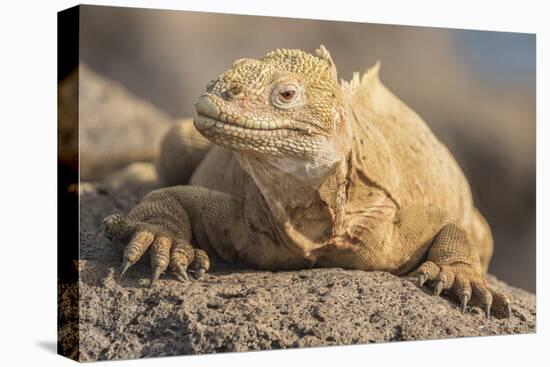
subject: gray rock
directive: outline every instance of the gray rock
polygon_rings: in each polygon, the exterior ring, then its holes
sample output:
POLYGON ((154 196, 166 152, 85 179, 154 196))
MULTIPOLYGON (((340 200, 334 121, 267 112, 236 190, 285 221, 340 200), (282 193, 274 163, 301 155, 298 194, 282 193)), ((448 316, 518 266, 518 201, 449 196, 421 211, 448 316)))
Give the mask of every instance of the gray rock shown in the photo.
MULTIPOLYGON (((81 259, 78 264, 80 271, 80 349, 79 360, 86 361, 271 349, 372 343, 392 341, 447 338, 535 332, 536 307, 534 294, 511 287, 491 276, 489 280, 493 287, 510 295, 513 302, 511 319, 484 318, 480 309, 471 307, 462 315, 453 299, 434 296, 407 280, 382 272, 369 272, 338 269, 318 269, 282 272, 253 271, 242 268, 217 267, 202 279, 181 283, 169 274, 162 277, 155 289, 149 289, 150 267, 146 264, 136 264, 121 281, 116 275, 120 260, 120 250, 100 234, 98 225, 103 217, 114 212, 126 212, 145 192, 109 191, 96 185, 81 192, 81 259)), ((61 289, 61 311, 70 301, 75 285, 61 289)), ((59 335, 67 335, 69 326, 64 325, 59 335)), ((62 339, 59 346, 69 348, 67 342, 62 339)))
POLYGON ((77 140, 79 141, 80 163, 80 177, 85 180, 100 180, 108 174, 132 162, 151 162, 158 156, 161 138, 174 122, 171 118, 148 102, 134 96, 121 84, 104 78, 81 64, 78 73, 74 72, 59 85, 59 124, 63 140, 62 149, 65 156, 77 154, 77 140), (75 108, 79 108, 78 139, 75 134, 73 117, 75 108), (78 105, 74 98, 78 97, 78 105))

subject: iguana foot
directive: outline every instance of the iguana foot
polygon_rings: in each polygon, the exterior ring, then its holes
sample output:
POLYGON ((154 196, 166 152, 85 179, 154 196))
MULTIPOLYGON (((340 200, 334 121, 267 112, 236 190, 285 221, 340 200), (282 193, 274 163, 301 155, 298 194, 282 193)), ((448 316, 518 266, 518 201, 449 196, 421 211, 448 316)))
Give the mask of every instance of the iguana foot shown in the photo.
POLYGON ((482 308, 486 317, 489 318, 492 312, 497 318, 508 318, 511 314, 511 302, 507 295, 494 291, 488 284, 485 278, 479 272, 468 265, 464 264, 438 265, 431 261, 426 261, 416 270, 411 274, 420 288, 427 282, 431 287, 434 296, 439 296, 443 291, 448 292, 455 296, 460 304, 460 310, 464 313, 469 303, 482 308))
POLYGON ((205 250, 193 248, 189 242, 160 225, 142 222, 134 222, 117 214, 106 217, 103 221, 104 233, 108 238, 128 241, 123 254, 122 264, 120 270, 120 278, 124 275, 130 267, 136 263, 149 249, 152 272, 150 287, 154 286, 161 275, 170 267, 181 282, 189 279, 188 272, 193 272, 197 279, 203 276, 210 267, 210 260, 205 250))

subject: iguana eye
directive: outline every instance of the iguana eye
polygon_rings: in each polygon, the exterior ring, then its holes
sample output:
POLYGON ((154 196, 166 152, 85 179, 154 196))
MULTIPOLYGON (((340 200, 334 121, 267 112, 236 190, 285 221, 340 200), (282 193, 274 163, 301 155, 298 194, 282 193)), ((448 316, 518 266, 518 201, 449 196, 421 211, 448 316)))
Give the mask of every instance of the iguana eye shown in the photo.
POLYGON ((301 96, 300 89, 298 85, 291 83, 286 83, 284 84, 278 85, 272 90, 271 98, 273 105, 279 108, 288 108, 295 107, 299 101, 301 96))
POLYGON ((284 91, 280 92, 281 97, 285 100, 288 101, 292 100, 295 95, 295 91, 293 90, 286 90, 288 91, 284 91))

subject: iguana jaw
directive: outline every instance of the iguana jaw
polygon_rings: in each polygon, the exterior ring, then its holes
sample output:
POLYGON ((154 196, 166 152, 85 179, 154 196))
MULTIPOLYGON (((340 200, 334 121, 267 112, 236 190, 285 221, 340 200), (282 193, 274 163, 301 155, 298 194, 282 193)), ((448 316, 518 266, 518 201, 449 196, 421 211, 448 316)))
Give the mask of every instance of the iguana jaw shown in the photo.
POLYGON ((225 124, 229 125, 225 129, 230 130, 230 126, 234 126, 243 130, 253 130, 264 131, 282 129, 291 129, 291 121, 279 119, 268 119, 263 116, 257 119, 252 117, 248 117, 236 108, 227 108, 223 102, 216 100, 220 98, 207 94, 200 97, 195 106, 198 115, 196 124, 200 127, 208 128, 212 127, 213 123, 217 123, 221 128, 225 124))
POLYGON ((197 114, 194 120, 195 127, 201 134, 214 143, 233 151, 256 154, 274 157, 290 157, 307 160, 315 157, 319 150, 326 145, 326 137, 319 134, 313 126, 302 122, 289 120, 266 115, 260 115, 251 110, 231 102, 225 101, 219 96, 211 94, 201 96, 195 106, 197 114))

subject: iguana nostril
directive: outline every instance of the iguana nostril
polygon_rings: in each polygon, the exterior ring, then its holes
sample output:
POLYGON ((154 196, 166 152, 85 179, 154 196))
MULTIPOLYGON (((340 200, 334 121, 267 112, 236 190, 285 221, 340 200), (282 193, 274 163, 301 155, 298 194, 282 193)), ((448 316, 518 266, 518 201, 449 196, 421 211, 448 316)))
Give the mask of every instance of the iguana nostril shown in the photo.
POLYGON ((227 100, 229 100, 237 97, 242 93, 242 89, 240 86, 236 85, 233 85, 223 92, 222 93, 222 97, 227 100))
POLYGON ((216 83, 216 80, 212 80, 207 84, 206 89, 208 93, 212 92, 213 89, 216 83))

